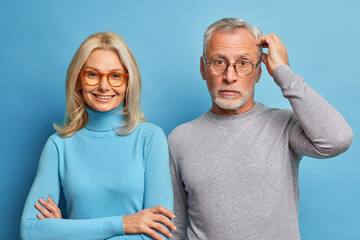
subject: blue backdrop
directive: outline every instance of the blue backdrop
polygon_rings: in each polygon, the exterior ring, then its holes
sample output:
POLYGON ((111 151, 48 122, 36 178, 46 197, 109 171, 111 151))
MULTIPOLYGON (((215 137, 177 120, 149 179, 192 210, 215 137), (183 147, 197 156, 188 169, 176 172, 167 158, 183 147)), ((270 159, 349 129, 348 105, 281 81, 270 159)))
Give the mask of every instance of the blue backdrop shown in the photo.
MULTIPOLYGON (((0 96, 1 141, 0 146, 0 239, 18 239, 20 218, 25 200, 35 175, 39 156, 46 139, 53 133, 52 122, 62 122, 65 111, 65 79, 67 68, 74 53, 83 40, 92 33, 109 30, 118 33, 128 44, 138 62, 143 81, 142 103, 146 118, 164 129, 166 134, 180 124, 194 119, 210 108, 211 103, 206 86, 199 73, 199 60, 202 53, 202 35, 209 24, 223 17, 243 18, 262 29, 264 34, 276 32, 288 48, 290 63, 293 71, 304 77, 307 82, 344 115, 352 128, 355 136, 352 146, 347 152, 333 159, 323 160, 304 158, 300 166, 300 202, 299 206, 301 235, 304 240, 360 239, 360 179, 359 172, 360 164, 358 155, 360 126, 358 64, 358 40, 360 36, 360 5, 358 1, 331 1, 327 0, 311 1, 235 1, 117 1, 113 0, 95 1, 91 0, 77 1, 38 0, 28 1, 0 1, 0 68, 2 90, 0 96)), ((256 88, 255 99, 271 107, 290 108, 289 104, 264 68, 263 75, 256 88)))

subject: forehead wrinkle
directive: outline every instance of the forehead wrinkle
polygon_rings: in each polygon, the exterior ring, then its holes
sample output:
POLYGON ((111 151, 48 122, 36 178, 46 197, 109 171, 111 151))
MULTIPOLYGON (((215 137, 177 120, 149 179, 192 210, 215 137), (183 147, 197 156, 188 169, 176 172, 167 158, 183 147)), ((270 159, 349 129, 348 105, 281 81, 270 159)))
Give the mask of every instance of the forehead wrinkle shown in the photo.
POLYGON ((214 32, 209 41, 207 50, 210 56, 222 55, 228 58, 233 57, 233 60, 236 60, 242 57, 248 57, 256 59, 258 55, 258 48, 254 41, 256 41, 252 34, 246 30, 242 29, 238 29, 232 32, 214 32))

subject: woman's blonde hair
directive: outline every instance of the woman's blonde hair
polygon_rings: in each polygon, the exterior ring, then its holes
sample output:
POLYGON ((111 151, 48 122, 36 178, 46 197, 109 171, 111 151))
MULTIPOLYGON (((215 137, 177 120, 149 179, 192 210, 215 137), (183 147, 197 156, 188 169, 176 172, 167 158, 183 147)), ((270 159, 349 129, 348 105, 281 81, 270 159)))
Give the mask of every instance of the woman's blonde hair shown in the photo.
POLYGON ((141 79, 136 61, 130 50, 122 38, 113 32, 106 32, 102 33, 96 33, 87 38, 78 49, 73 58, 69 66, 66 79, 66 93, 67 115, 62 125, 61 126, 54 124, 54 127, 61 137, 67 137, 71 136, 77 131, 83 128, 87 122, 87 113, 85 109, 86 104, 78 87, 79 73, 91 53, 96 49, 110 49, 115 51, 118 55, 122 64, 124 65, 128 72, 129 76, 127 83, 126 95, 123 104, 123 113, 126 119, 121 130, 116 132, 121 135, 126 135, 132 132, 136 127, 139 121, 146 121, 140 109, 141 79))

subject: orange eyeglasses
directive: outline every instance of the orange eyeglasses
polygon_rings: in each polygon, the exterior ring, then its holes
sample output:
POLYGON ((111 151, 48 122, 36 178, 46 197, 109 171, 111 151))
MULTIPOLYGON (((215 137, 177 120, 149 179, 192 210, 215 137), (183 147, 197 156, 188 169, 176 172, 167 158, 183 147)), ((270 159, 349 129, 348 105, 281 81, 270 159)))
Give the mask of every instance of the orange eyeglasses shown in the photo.
POLYGON ((99 84, 101 80, 104 76, 106 77, 109 84, 113 87, 120 87, 128 80, 128 76, 130 76, 126 73, 117 72, 107 73, 109 74, 102 73, 92 70, 89 70, 85 71, 79 71, 82 75, 84 82, 89 86, 95 86, 99 84))

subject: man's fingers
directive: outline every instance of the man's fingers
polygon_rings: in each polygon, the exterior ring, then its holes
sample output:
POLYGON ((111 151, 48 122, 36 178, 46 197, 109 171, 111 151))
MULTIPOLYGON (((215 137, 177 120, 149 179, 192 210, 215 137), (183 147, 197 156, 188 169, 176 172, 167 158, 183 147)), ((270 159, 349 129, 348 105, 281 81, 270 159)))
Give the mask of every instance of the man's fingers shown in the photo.
POLYGON ((264 35, 255 41, 255 44, 258 45, 262 45, 263 48, 269 48, 272 46, 270 45, 279 44, 283 45, 282 41, 281 40, 276 34, 272 33, 270 34, 264 35))
POLYGON ((255 45, 262 45, 262 47, 264 47, 268 48, 269 44, 273 41, 273 38, 269 35, 271 34, 269 34, 261 36, 259 39, 257 39, 255 43, 257 44, 255 45))
POLYGON ((257 39, 255 42, 256 45, 261 45, 261 47, 266 48, 268 48, 268 44, 266 40, 267 39, 260 37, 262 38, 257 39))
POLYGON ((155 221, 163 224, 170 229, 174 231, 176 230, 176 227, 174 223, 166 217, 162 215, 155 215, 154 219, 153 220, 155 221))
POLYGON ((262 53, 262 60, 265 65, 268 66, 268 55, 266 53, 262 53))

